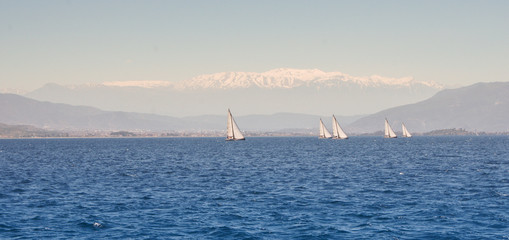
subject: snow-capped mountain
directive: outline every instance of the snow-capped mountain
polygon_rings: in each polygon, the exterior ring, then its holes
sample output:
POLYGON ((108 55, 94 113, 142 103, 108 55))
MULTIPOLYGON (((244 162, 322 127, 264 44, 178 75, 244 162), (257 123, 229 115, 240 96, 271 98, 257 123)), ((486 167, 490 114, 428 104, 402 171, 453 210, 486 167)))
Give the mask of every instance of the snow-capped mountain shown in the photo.
POLYGON ((174 116, 178 117, 207 114, 221 114, 228 107, 235 109, 237 114, 271 114, 281 112, 288 112, 321 115, 336 114, 346 116, 372 113, 387 108, 416 102, 430 97, 441 89, 441 85, 431 82, 417 81, 411 77, 393 78, 378 76, 358 77, 338 72, 326 72, 316 69, 301 70, 297 69, 280 68, 261 73, 245 72, 230 72, 201 75, 181 82, 159 81, 123 81, 71 86, 63 86, 56 84, 48 84, 39 89, 25 95, 38 100, 96 107, 104 110, 141 112, 174 116))
POLYGON ((175 86, 176 85, 172 82, 166 81, 151 81, 149 80, 145 81, 119 81, 105 82, 101 84, 105 86, 116 87, 135 87, 148 88, 169 87, 175 86))
POLYGON ((182 88, 219 88, 219 89, 256 87, 263 88, 292 88, 304 86, 329 87, 339 87, 343 84, 348 83, 353 83, 365 87, 394 86, 403 86, 407 87, 416 84, 425 85, 431 87, 442 88, 438 84, 430 82, 423 82, 415 81, 412 77, 396 78, 388 78, 375 75, 368 77, 357 77, 339 72, 326 72, 316 69, 303 70, 297 69, 280 68, 261 73, 245 72, 226 72, 206 75, 202 75, 181 83, 178 86, 182 88))
POLYGON ((181 90, 188 89, 224 89, 247 88, 254 87, 271 89, 280 88, 284 88, 288 89, 305 86, 308 87, 340 87, 345 84, 355 84, 364 87, 379 87, 383 86, 404 87, 409 87, 413 85, 420 85, 427 86, 432 88, 441 89, 442 85, 432 82, 417 81, 411 77, 395 78, 384 77, 376 75, 365 77, 359 77, 353 76, 339 72, 326 72, 316 69, 301 69, 280 68, 261 73, 249 72, 225 72, 201 75, 185 81, 175 83, 167 81, 140 81, 108 82, 102 84, 106 86, 125 87, 141 87, 145 88, 170 87, 181 90))

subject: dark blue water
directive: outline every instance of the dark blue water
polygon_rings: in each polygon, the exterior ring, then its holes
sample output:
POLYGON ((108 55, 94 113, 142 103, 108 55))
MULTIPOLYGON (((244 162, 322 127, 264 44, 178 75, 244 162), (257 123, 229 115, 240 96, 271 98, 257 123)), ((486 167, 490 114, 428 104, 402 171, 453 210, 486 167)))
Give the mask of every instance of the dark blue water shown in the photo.
POLYGON ((353 137, 347 140, 320 140, 316 138, 252 138, 239 142, 225 142, 223 138, 117 139, 60 139, 0 140, 0 239, 310 239, 509 239, 509 137, 416 137, 409 139, 384 139, 380 137, 353 137))

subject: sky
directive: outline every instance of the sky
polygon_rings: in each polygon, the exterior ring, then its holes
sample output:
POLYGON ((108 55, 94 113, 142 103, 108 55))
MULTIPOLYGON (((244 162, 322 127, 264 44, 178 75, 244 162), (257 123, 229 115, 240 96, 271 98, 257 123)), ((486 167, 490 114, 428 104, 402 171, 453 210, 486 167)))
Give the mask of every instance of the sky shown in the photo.
POLYGON ((109 81, 133 81, 148 80, 181 81, 203 74, 234 71, 251 72, 263 72, 277 68, 319 69, 325 71, 337 71, 356 76, 412 77, 420 81, 433 81, 449 86, 464 86, 479 82, 509 81, 509 1, 478 0, 438 1, 375 1, 273 0, 241 1, 203 0, 175 1, 85 0, 81 1, 65 0, 0 0, 0 89, 34 90, 49 82, 66 85, 98 83, 109 81))

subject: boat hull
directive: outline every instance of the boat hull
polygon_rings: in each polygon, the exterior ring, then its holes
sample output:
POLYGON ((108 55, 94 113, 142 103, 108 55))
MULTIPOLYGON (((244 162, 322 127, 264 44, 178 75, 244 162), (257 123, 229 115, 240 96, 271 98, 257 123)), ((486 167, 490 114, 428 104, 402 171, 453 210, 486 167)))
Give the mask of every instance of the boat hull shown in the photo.
POLYGON ((229 141, 244 141, 245 139, 246 138, 240 139, 232 139, 234 138, 228 139, 228 138, 224 140, 229 141))

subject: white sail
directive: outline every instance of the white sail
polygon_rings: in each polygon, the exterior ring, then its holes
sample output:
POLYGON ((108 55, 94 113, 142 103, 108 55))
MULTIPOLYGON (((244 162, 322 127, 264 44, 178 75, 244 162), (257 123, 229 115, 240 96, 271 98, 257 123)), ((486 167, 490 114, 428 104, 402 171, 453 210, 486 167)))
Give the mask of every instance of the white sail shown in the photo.
POLYGON ((412 137, 412 136, 405 126, 403 122, 402 125, 403 138, 404 137, 412 137))
POLYGON ((332 136, 328 130, 326 128, 321 119, 320 120, 320 133, 319 138, 331 138, 332 136))
POLYGON ((245 140, 245 138, 238 127, 229 109, 228 108, 227 130, 227 136, 226 140, 245 140))
POLYGON ((339 124, 334 115, 333 116, 333 133, 334 139, 347 139, 348 137, 342 129, 339 124))
POLYGON ((387 120, 386 118, 385 120, 385 130, 384 137, 387 138, 396 138, 397 136, 393 130, 392 129, 387 120))

